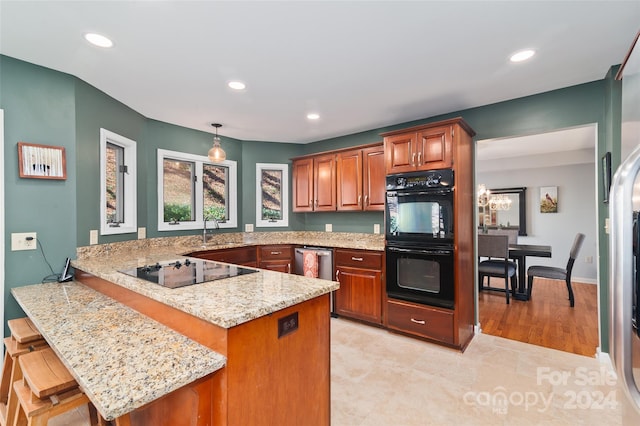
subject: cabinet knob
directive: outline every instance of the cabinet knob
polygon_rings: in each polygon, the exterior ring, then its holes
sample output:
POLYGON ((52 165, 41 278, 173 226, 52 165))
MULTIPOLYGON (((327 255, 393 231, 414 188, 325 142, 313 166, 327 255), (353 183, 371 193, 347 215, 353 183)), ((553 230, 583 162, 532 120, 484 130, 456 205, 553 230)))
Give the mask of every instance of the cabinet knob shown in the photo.
POLYGON ((367 205, 369 205, 368 196, 369 195, 365 195, 364 197, 365 205, 369 206, 367 205))
POLYGON ((339 277, 340 271, 338 270, 336 270, 336 275, 335 273, 336 281, 339 281, 339 277))
POLYGON ((358 205, 360 205, 362 196, 360 195, 358 195, 358 202, 357 200, 358 205))
POLYGON ((418 152, 418 166, 422 165, 421 164, 422 152, 418 152))
POLYGON ((277 251, 271 251, 271 253, 269 254, 274 255, 278 255, 282 253, 283 252, 277 251))
POLYGON ((411 319, 410 317, 411 322, 418 324, 425 325, 426 323, 426 321, 424 320, 417 320, 412 317, 411 319))
POLYGON ((412 155, 411 166, 415 166, 415 159, 416 155, 415 151, 412 155))
POLYGON ((287 273, 291 273, 291 265, 289 262, 287 265, 287 273))
POLYGON ((363 261, 363 258, 361 257, 351 257, 351 260, 355 261, 359 261, 359 262, 363 261))

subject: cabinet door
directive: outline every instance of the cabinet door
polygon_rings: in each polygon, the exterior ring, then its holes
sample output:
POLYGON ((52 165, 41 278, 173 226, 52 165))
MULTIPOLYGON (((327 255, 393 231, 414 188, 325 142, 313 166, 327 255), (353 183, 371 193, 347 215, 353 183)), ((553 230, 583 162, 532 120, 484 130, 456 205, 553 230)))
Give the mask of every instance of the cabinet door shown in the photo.
POLYGON ((340 288, 336 291, 335 300, 335 310, 338 314, 379 324, 382 322, 381 307, 381 271, 355 268, 341 266, 336 268, 338 281, 340 282, 340 288))
POLYGON ((313 192, 315 199, 313 211, 336 211, 336 179, 335 154, 328 154, 315 157, 313 157, 313 192))
POLYGON ((390 174, 415 171, 416 159, 416 132, 410 132, 401 134, 389 136, 384 139, 385 162, 386 174, 390 174))
POLYGON ((337 210, 347 211, 358 210, 362 209, 362 150, 359 149, 351 151, 341 152, 337 154, 337 179, 336 183, 337 189, 337 210))
POLYGON ((363 210, 370 211, 383 211, 385 200, 385 173, 384 148, 382 144, 380 146, 368 148, 362 150, 363 164, 363 210))
POLYGON ((293 183, 292 187, 293 201, 293 205, 292 210, 295 212, 304 212, 313 211, 313 204, 314 200, 313 191, 313 162, 312 158, 304 158, 306 159, 296 160, 293 163, 293 183))
POLYGON ((448 168, 452 166, 452 126, 441 126, 427 129, 417 132, 417 160, 416 164, 418 170, 426 170, 444 168, 448 168))

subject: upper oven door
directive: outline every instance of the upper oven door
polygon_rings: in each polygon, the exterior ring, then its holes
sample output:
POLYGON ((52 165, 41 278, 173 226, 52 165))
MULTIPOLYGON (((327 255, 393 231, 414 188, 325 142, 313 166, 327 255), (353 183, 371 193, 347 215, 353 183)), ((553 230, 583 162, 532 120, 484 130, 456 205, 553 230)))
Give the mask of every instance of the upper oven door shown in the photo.
POLYGON ((386 216, 385 231, 387 240, 394 241, 410 241, 452 243, 454 234, 453 223, 453 191, 449 188, 440 188, 414 191, 408 190, 402 190, 386 191, 386 216))

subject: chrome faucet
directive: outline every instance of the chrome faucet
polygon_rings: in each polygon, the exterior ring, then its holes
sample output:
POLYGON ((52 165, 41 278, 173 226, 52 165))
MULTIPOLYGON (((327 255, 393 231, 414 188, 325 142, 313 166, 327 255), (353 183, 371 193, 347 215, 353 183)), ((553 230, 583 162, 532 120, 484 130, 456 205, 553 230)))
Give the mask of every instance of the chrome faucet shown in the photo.
POLYGON ((219 223, 217 219, 215 218, 210 218, 206 216, 204 216, 203 236, 203 245, 206 245, 207 241, 207 221, 209 220, 213 220, 215 225, 215 229, 219 229, 219 223))

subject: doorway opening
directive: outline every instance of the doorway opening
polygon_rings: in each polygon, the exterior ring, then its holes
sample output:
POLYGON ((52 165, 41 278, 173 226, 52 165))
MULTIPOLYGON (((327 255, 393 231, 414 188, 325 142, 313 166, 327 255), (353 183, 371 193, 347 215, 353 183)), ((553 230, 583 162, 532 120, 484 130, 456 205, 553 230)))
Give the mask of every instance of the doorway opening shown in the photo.
MULTIPOLYGON (((484 185, 485 189, 526 188, 526 224, 517 237, 517 244, 551 246, 551 258, 525 257, 526 267, 534 265, 565 267, 575 235, 580 232, 586 235, 585 241, 575 261, 571 280, 575 298, 575 307, 570 307, 565 281, 535 278, 531 300, 513 300, 507 306, 504 292, 478 289, 477 308, 479 329, 484 333, 592 357, 596 355, 600 340, 599 310, 598 231, 597 169, 596 148, 597 128, 595 124, 534 135, 476 141, 476 186, 484 185), (548 191, 548 187, 555 191, 556 210, 549 213, 541 202, 541 191, 548 191)), ((491 278, 491 287, 505 288, 501 278, 491 278)), ((514 228, 514 223, 501 223, 497 214, 496 228, 514 228)), ((488 232, 481 226, 480 211, 476 218, 479 232, 488 232)), ((518 218, 518 214, 503 214, 502 217, 518 218)))

